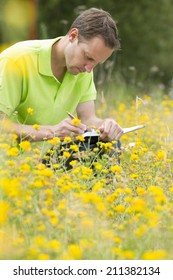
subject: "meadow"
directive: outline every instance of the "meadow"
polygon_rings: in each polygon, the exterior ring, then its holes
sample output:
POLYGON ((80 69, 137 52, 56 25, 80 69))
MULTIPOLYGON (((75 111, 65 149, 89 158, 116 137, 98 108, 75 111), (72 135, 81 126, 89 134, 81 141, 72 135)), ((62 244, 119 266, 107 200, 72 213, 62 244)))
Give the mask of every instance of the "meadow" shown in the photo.
MULTIPOLYGON (((105 153, 101 158, 97 157, 98 147, 91 151, 80 153, 76 144, 71 144, 71 149, 78 155, 79 161, 73 159, 70 170, 65 170, 65 162, 71 153, 65 149, 59 162, 52 163, 50 169, 40 161, 43 142, 38 147, 24 139, 19 145, 16 141, 16 135, 3 132, 0 137, 0 158, 1 162, 0 171, 0 259, 45 260, 70 260, 74 259, 95 260, 117 260, 121 259, 144 260, 173 259, 173 118, 173 100, 160 93, 159 89, 155 89, 152 94, 139 94, 133 98, 112 98, 108 96, 100 98, 97 108, 97 112, 100 117, 110 117, 115 119, 124 127, 133 126, 139 124, 145 124, 144 129, 121 136, 122 147, 119 165, 116 156, 109 157, 109 152, 114 149, 114 143, 106 143, 101 145, 105 153)), ((60 140, 56 138, 48 141, 56 150, 60 144, 60 140)), ((27 115, 34 113, 30 108, 27 115)), ((68 144, 70 140, 68 136, 65 140, 68 144)), ((39 129, 39 125, 35 124, 35 129, 39 129)))

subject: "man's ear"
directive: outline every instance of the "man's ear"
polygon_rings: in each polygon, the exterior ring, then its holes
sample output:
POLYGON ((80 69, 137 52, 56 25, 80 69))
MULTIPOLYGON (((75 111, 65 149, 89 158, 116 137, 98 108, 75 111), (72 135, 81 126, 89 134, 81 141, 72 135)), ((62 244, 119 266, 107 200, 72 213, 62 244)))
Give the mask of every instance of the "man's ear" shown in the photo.
POLYGON ((79 34, 79 30, 76 28, 72 28, 69 32, 69 41, 72 42, 76 40, 77 39, 78 39, 79 34))

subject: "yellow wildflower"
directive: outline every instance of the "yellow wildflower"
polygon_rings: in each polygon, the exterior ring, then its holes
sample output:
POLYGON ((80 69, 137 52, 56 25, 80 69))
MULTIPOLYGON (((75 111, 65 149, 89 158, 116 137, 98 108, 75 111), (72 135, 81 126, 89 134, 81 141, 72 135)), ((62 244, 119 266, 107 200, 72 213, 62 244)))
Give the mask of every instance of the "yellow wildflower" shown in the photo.
POLYGON ((55 239, 53 239, 48 242, 48 247, 53 250, 58 251, 60 251, 61 247, 61 243, 57 240, 55 239))
POLYGON ((19 152, 18 148, 17 147, 13 147, 11 148, 7 151, 7 155, 10 156, 18 156, 19 152))
POLYGON ((72 144, 74 145, 70 145, 70 149, 74 151, 74 152, 78 152, 79 148, 76 144, 72 144))
POLYGON ((85 140, 84 136, 80 135, 78 135, 77 137, 76 135, 76 140, 83 142, 85 141, 85 140))
POLYGON ((22 141, 19 145, 23 150, 28 151, 31 149, 31 145, 29 141, 25 140, 26 141, 22 141))
POLYGON ((68 151, 64 151, 63 154, 63 155, 65 158, 69 158, 71 155, 68 151))
POLYGON ((22 164, 21 163, 20 170, 22 172, 24 172, 29 173, 31 168, 30 169, 30 165, 26 163, 22 164))
POLYGON ((47 141, 48 143, 54 146, 55 146, 60 143, 60 138, 58 137, 54 137, 54 138, 47 141))
POLYGON ((135 161, 139 159, 138 155, 134 153, 133 153, 130 158, 131 161, 135 161))
POLYGON ((137 193, 140 197, 141 194, 141 196, 145 194, 146 194, 146 190, 144 188, 140 187, 137 188, 137 193))
POLYGON ((72 244, 68 246, 68 250, 70 255, 71 255, 72 259, 77 259, 75 260, 79 259, 77 260, 81 259, 82 255, 82 252, 79 246, 75 244, 72 244))
POLYGON ((38 260, 49 260, 49 255, 44 253, 38 255, 38 260))
POLYGON ((110 171, 120 173, 122 172, 122 167, 118 165, 115 165, 110 167, 110 171))
POLYGON ((30 107, 28 108, 27 109, 27 113, 30 115, 32 115, 34 110, 30 107))
POLYGON ((149 251, 144 253, 142 257, 143 260, 160 260, 165 259, 167 254, 166 255, 166 251, 162 250, 157 250, 155 251, 149 251))
POLYGON ((157 160, 160 160, 161 161, 162 159, 163 161, 166 155, 165 151, 164 150, 160 150, 158 151, 156 157, 157 155, 157 160))
POLYGON ((9 209, 10 208, 8 203, 4 201, 1 201, 0 204, 0 226, 2 226, 7 220, 9 209))
POLYGON ((79 118, 75 118, 71 121, 72 125, 77 126, 81 123, 81 120, 77 119, 79 118))
POLYGON ((119 214, 124 213, 125 209, 125 206, 120 204, 114 207, 114 209, 115 211, 119 213, 119 214))
POLYGON ((72 142, 72 141, 71 137, 67 136, 66 136, 63 141, 64 143, 68 143, 72 142))
POLYGON ((33 127, 35 130, 40 130, 40 125, 36 124, 34 124, 33 127))

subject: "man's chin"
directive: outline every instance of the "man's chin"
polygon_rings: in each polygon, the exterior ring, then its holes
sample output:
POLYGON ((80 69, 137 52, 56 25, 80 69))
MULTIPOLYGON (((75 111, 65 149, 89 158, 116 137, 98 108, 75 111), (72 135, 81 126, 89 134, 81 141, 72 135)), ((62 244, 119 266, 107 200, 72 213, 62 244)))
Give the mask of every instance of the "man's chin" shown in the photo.
POLYGON ((81 69, 77 68, 72 68, 68 70, 70 71, 69 72, 73 75, 77 75, 83 72, 79 70, 81 69))

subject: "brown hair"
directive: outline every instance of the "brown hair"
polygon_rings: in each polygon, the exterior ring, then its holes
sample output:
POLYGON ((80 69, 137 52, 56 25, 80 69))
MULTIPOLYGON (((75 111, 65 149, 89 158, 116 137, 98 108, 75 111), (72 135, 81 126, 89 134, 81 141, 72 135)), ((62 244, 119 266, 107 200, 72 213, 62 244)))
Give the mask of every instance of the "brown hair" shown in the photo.
POLYGON ((116 50, 120 48, 120 42, 118 36, 118 30, 116 24, 116 23, 108 12, 101 9, 93 8, 91 8, 83 12, 75 19, 70 28, 71 29, 76 27, 79 31, 79 35, 86 39, 90 40, 94 37, 102 37, 106 46, 112 49, 116 49, 116 50))

